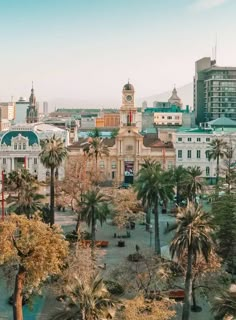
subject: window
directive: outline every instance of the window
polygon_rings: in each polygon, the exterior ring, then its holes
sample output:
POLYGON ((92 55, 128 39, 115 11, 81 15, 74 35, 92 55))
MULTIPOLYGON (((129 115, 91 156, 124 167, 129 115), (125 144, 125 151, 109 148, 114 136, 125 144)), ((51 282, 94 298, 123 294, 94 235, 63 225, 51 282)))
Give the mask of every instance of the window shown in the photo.
POLYGON ((133 146, 131 145, 127 145, 126 148, 127 151, 132 151, 133 150, 133 146))
POLYGON ((210 138, 206 138, 206 142, 210 142, 210 138))
POLYGON ((209 176, 210 174, 210 168, 208 167, 206 167, 206 176, 209 176))
POLYGON ((178 137, 178 141, 182 141, 182 137, 178 137))
POLYGON ((200 159, 201 157, 201 150, 197 150, 197 158, 200 159))
POLYGON ((6 158, 3 158, 3 163, 5 166, 6 162, 6 158))
POLYGON ((190 159, 191 157, 191 150, 188 150, 187 153, 187 158, 190 159))
POLYGON ((18 145, 18 149, 21 150, 21 146, 22 147, 20 142, 18 145))
POLYGON ((111 166, 112 169, 116 169, 116 162, 114 161, 112 161, 111 166))
POLYGON ((193 141, 192 140, 190 137, 186 140, 189 142, 193 141))
POLYGON ((17 144, 15 142, 14 146, 14 150, 17 150, 17 144))
POLYGON ((115 179, 115 171, 112 171, 112 179, 115 179))
POLYGON ((37 165, 37 158, 34 158, 34 165, 37 165))
POLYGON ((26 150, 26 145, 27 144, 23 143, 23 150, 26 150))
POLYGON ((201 142, 201 138, 198 137, 197 140, 197 142, 201 142))
POLYGON ((209 159, 209 151, 208 149, 205 153, 207 159, 209 159))
POLYGON ((103 159, 101 162, 100 160, 100 167, 102 170, 105 166, 103 159))
POLYGON ((182 150, 178 150, 178 158, 182 158, 182 150))
POLYGON ((167 119, 170 120, 172 119, 172 116, 167 116, 167 119))

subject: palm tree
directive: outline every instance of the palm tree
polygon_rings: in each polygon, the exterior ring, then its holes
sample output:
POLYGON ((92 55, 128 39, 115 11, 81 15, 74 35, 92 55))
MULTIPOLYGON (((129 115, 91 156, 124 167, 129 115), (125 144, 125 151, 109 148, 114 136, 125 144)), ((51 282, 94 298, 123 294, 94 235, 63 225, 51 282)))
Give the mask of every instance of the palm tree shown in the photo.
POLYGON ((95 156, 96 166, 97 167, 98 158, 102 158, 103 155, 108 156, 109 154, 109 150, 107 145, 105 144, 103 139, 99 137, 96 137, 92 139, 92 140, 89 144, 89 148, 90 154, 94 155, 95 156))
POLYGON ((137 192, 137 198, 142 200, 143 204, 146 204, 148 208, 153 208, 154 212, 155 226, 155 252, 160 255, 161 253, 160 241, 159 220, 159 214, 158 210, 159 200, 161 200, 165 203, 168 199, 172 199, 174 192, 173 188, 174 188, 173 184, 170 180, 169 173, 165 172, 161 169, 161 164, 155 161, 148 163, 148 165, 146 164, 139 170, 137 178, 135 184, 135 189, 137 192))
POLYGON ((90 132, 89 132, 88 136, 92 138, 97 138, 101 137, 101 130, 97 129, 99 128, 95 128, 90 132))
MULTIPOLYGON (((150 231, 151 222, 152 204, 144 197, 142 197, 142 204, 145 208, 147 212, 146 213, 146 231, 150 231)), ((154 161, 149 158, 145 158, 143 163, 141 165, 141 169, 144 170, 149 168, 150 169, 154 163, 156 161, 154 161)), ((135 189, 139 188, 138 184, 139 184, 137 181, 136 186, 137 188, 135 189)))
POLYGON ((187 171, 186 181, 186 185, 185 183, 187 195, 190 201, 196 202, 196 199, 197 193, 203 189, 203 185, 200 177, 202 173, 200 167, 194 166, 195 167, 191 167, 187 168, 186 173, 187 171))
POLYGON ((225 167, 225 182, 226 182, 228 186, 227 189, 227 193, 230 194, 232 184, 236 182, 236 174, 233 157, 234 157, 234 150, 232 147, 232 145, 228 146, 227 147, 225 153, 225 159, 224 163, 225 167))
POLYGON ((211 159, 216 160, 216 186, 218 186, 219 178, 219 173, 220 169, 219 164, 220 159, 224 158, 225 155, 227 151, 227 142, 223 141, 223 139, 215 138, 217 139, 213 139, 209 144, 208 157, 209 162, 211 159))
POLYGON ((172 258, 175 258, 180 261, 183 259, 185 254, 187 254, 187 263, 185 281, 185 294, 182 317, 182 320, 190 320, 190 310, 192 294, 192 282, 193 278, 192 265, 200 254, 207 262, 211 249, 212 240, 211 237, 211 233, 212 229, 210 223, 210 216, 192 202, 188 202, 187 207, 181 209, 177 215, 177 226, 176 233, 171 243, 170 247, 170 251, 172 258))
POLYGON ((232 291, 228 290, 229 291, 222 292, 219 297, 216 297, 215 302, 213 306, 212 310, 216 315, 216 319, 235 319, 236 317, 236 293, 232 291))
POLYGON ((71 320, 75 319, 88 320, 112 319, 115 314, 115 306, 117 302, 113 299, 111 297, 102 279, 97 277, 91 279, 89 283, 84 283, 82 278, 75 277, 73 287, 69 288, 69 292, 68 293, 69 297, 68 308, 53 317, 54 320, 71 320))
POLYGON ((181 201, 181 189, 185 189, 184 188, 186 184, 187 176, 187 169, 182 166, 177 166, 179 167, 174 168, 171 173, 172 174, 176 189, 176 202, 179 206, 179 204, 181 201))
POLYGON ((91 226, 91 241, 92 239, 91 247, 94 248, 96 235, 96 222, 98 219, 101 224, 106 221, 106 218, 110 210, 109 208, 108 201, 102 193, 101 194, 98 188, 87 191, 88 192, 83 195, 83 200, 79 203, 81 206, 80 215, 83 220, 85 220, 89 227, 91 226))
POLYGON ((95 167, 96 171, 95 184, 97 184, 98 180, 98 158, 102 158, 102 156, 108 156, 109 154, 109 150, 108 146, 104 143, 104 140, 100 137, 93 137, 95 138, 90 138, 87 145, 84 147, 84 151, 87 155, 95 158, 95 167))
POLYGON ((61 138, 57 138, 54 134, 51 138, 48 138, 42 141, 42 150, 40 154, 40 159, 43 165, 51 171, 50 180, 50 222, 51 226, 54 224, 55 220, 54 213, 55 191, 54 183, 55 175, 55 170, 60 166, 67 155, 67 150, 61 138))
POLYGON ((26 215, 28 219, 32 218, 33 215, 38 211, 38 212, 42 212, 43 208, 43 204, 40 200, 44 198, 44 196, 40 194, 37 193, 38 189, 38 186, 34 184, 33 185, 28 183, 23 187, 25 188, 20 189, 18 195, 18 199, 12 203, 11 204, 8 208, 9 212, 13 212, 19 215, 23 215, 22 214, 26 215))
POLYGON ((18 191, 18 192, 22 189, 28 184, 32 184, 36 182, 36 180, 35 178, 27 169, 23 168, 19 170, 15 170, 9 173, 7 177, 7 185, 10 190, 14 191, 18 191))

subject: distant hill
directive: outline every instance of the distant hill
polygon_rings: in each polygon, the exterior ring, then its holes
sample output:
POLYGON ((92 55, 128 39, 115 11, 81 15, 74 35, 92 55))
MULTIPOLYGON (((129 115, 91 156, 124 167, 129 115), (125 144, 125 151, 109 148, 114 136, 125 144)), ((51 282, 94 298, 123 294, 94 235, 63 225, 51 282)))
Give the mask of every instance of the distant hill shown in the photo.
MULTIPOLYGON (((57 99, 52 99, 48 101, 49 103, 49 107, 50 111, 54 111, 56 107, 57 108, 87 108, 85 109, 94 108, 119 108, 121 103, 121 99, 117 100, 95 100, 89 99, 85 100, 60 98, 55 98, 57 99)), ((177 88, 178 95, 182 100, 184 105, 193 106, 193 84, 189 83, 184 86, 177 88)), ((148 106, 153 107, 153 101, 164 101, 162 102, 168 101, 169 97, 171 96, 172 90, 166 92, 154 95, 148 97, 136 98, 137 106, 141 106, 144 100, 148 102, 148 106)))
MULTIPOLYGON (((177 91, 178 95, 182 100, 184 106, 186 105, 193 106, 193 83, 190 83, 178 88, 177 87, 177 91)), ((140 107, 143 101, 147 101, 149 107, 151 107, 153 106, 153 102, 156 101, 162 102, 168 101, 172 93, 172 91, 169 91, 155 95, 150 96, 137 99, 137 103, 140 107)))

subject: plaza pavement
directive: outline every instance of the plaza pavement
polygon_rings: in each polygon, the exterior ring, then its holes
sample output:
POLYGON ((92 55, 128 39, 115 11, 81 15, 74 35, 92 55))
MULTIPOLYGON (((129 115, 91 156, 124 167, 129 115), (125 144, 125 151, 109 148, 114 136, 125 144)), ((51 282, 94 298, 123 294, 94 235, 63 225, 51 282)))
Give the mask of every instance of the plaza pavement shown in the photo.
MULTIPOLYGON (((130 253, 134 253, 136 245, 140 246, 140 251, 143 252, 154 248, 154 233, 151 234, 145 230, 145 225, 138 224, 137 222, 134 230, 129 230, 131 234, 131 237, 125 239, 125 247, 118 247, 117 244, 119 239, 114 237, 114 233, 122 235, 126 233, 126 229, 119 229, 115 226, 111 225, 111 221, 109 221, 101 226, 97 224, 96 240, 109 240, 109 245, 107 249, 98 249, 103 251, 102 252, 101 264, 106 263, 107 267, 107 271, 116 267, 125 260, 130 253)), ((45 297, 38 299, 33 311, 29 311, 27 307, 24 307, 25 311, 24 320, 49 320, 51 316, 56 310, 62 307, 61 303, 57 302, 53 294, 48 291, 45 297)), ((1 273, 0 278, 0 320, 12 320, 12 306, 8 305, 6 302, 11 290, 7 289, 1 273)), ((76 226, 75 216, 71 211, 67 210, 66 212, 56 212, 56 223, 60 224, 65 232, 72 231, 76 226)), ((170 242, 172 235, 163 233, 168 223, 176 221, 174 217, 167 214, 160 214, 160 229, 161 245, 164 250, 164 255, 168 254, 166 249, 170 242)), ((191 320, 212 320, 213 318, 209 311, 209 306, 206 300, 205 300, 198 296, 198 303, 203 307, 203 311, 199 313, 191 313, 191 320)), ((177 315, 175 320, 181 319, 182 306, 178 303, 177 310, 177 315)))
MULTIPOLYGON (((131 234, 130 238, 123 239, 125 242, 125 247, 118 247, 117 245, 119 238, 114 238, 114 232, 118 235, 126 235, 126 229, 119 229, 111 224, 109 220, 101 226, 99 223, 97 224, 96 239, 109 241, 109 246, 105 249, 98 249, 102 251, 100 263, 101 265, 106 263, 106 272, 105 270, 104 275, 110 270, 122 263, 126 259, 128 255, 135 252, 136 245, 140 246, 140 252, 143 252, 154 249, 154 234, 146 231, 144 225, 137 223, 134 230, 129 230, 131 234)), ((170 224, 175 222, 175 218, 168 214, 161 214, 159 215, 161 245, 163 254, 167 256, 168 254, 166 249, 172 238, 173 234, 164 232, 168 223, 170 224)), ((60 224, 66 232, 71 231, 75 228, 76 223, 74 214, 69 211, 65 212, 56 212, 56 223, 60 224)), ((199 313, 191 313, 191 320, 212 320, 214 319, 210 312, 210 308, 208 302, 200 296, 198 296, 198 304, 204 309, 199 313)), ((178 303, 176 307, 177 313, 176 317, 172 320, 180 320, 182 312, 182 304, 178 303)), ((50 305, 52 303, 55 307, 55 302, 53 302, 52 297, 48 300, 47 298, 45 303, 46 310, 48 309, 46 305, 50 305)), ((44 312, 38 318, 37 320, 47 320, 44 312)), ((153 216, 151 224, 154 226, 153 216)), ((82 227, 87 228, 83 224, 82 227)))

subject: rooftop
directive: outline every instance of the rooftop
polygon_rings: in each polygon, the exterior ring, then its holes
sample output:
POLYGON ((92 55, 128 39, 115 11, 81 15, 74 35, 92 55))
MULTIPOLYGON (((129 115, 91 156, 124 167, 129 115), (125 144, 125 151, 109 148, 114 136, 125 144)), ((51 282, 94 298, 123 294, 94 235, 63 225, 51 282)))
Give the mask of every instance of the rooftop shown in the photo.
POLYGON ((236 127, 236 121, 233 120, 229 118, 225 117, 222 117, 218 118, 214 120, 208 122, 208 126, 209 125, 212 127, 236 127))

